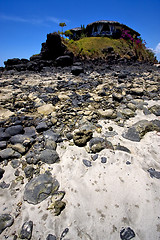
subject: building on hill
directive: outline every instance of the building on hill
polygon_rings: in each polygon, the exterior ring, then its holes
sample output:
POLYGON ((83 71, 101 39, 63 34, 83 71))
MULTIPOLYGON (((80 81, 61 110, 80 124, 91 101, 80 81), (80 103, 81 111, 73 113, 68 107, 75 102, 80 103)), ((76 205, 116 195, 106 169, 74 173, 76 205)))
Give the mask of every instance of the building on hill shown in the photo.
MULTIPOLYGON (((122 33, 122 30, 128 30, 128 31, 131 35, 136 37, 140 36, 140 34, 134 30, 125 25, 120 23, 116 21, 101 20, 89 24, 86 26, 85 33, 87 37, 101 37, 103 36, 116 38, 120 38, 122 33)), ((79 39, 82 33, 83 29, 81 28, 75 28, 70 30, 72 33, 72 35, 70 35, 70 39, 77 40, 75 39, 79 39)))

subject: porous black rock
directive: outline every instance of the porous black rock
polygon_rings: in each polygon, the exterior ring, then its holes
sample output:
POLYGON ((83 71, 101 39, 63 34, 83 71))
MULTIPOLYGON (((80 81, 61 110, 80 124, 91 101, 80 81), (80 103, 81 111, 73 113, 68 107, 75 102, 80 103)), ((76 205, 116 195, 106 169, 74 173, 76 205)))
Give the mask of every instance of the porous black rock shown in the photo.
POLYGON ((75 144, 76 145, 80 147, 82 147, 86 145, 88 141, 92 138, 93 132, 90 130, 82 130, 78 131, 74 134, 73 139, 73 140, 75 144))

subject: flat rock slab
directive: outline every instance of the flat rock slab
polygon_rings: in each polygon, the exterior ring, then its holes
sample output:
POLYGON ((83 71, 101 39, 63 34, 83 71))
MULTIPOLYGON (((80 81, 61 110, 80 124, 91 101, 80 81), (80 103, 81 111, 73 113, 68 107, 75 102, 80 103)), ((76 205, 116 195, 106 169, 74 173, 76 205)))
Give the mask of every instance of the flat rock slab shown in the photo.
POLYGON ((13 224, 14 220, 12 216, 9 214, 3 214, 1 215, 0 216, 0 234, 8 227, 9 227, 13 224))
POLYGON ((59 184, 57 180, 52 178, 52 176, 50 172, 46 172, 43 174, 39 175, 39 176, 34 178, 29 182, 26 184, 24 194, 24 200, 25 200, 29 203, 34 205, 39 203, 44 200, 52 193, 54 193, 54 191, 57 191, 59 187, 59 184))
POLYGON ((158 120, 149 121, 147 120, 143 120, 139 121, 130 127, 127 131, 122 134, 123 137, 129 140, 137 142, 141 142, 140 141, 144 135, 148 132, 153 131, 160 131, 160 121, 158 120))

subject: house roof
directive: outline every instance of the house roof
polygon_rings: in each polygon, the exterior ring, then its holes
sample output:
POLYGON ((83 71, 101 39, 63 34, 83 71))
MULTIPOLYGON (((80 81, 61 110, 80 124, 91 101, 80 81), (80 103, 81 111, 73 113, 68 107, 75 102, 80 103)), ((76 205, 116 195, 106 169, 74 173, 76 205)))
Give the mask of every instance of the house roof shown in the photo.
POLYGON ((123 28, 127 29, 132 32, 138 36, 140 36, 140 34, 131 28, 127 26, 116 21, 102 20, 98 20, 100 21, 96 21, 87 25, 86 28, 88 28, 92 27, 92 25, 101 23, 104 24, 110 24, 122 26, 123 28))
POLYGON ((108 24, 108 23, 113 24, 120 24, 120 23, 116 21, 102 20, 98 20, 100 21, 96 21, 89 24, 86 26, 92 26, 93 24, 97 24, 101 23, 108 24))
POLYGON ((81 27, 77 27, 77 28, 70 29, 70 31, 76 31, 74 32, 81 31, 82 31, 82 28, 81 27))

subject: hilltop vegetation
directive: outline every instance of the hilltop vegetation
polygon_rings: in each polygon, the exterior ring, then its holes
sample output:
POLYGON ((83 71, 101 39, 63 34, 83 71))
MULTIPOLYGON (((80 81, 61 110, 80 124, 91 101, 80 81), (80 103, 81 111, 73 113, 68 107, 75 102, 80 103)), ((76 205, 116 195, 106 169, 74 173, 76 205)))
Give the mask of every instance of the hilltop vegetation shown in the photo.
POLYGON ((142 41, 138 44, 129 40, 121 39, 114 39, 106 37, 85 37, 75 41, 73 40, 66 40, 68 39, 63 40, 64 43, 67 47, 69 51, 73 52, 76 57, 80 57, 82 59, 88 59, 101 58, 105 59, 110 58, 120 59, 121 58, 125 58, 128 60, 134 60, 152 62, 156 62, 156 59, 153 52, 152 52, 146 48, 142 41))

